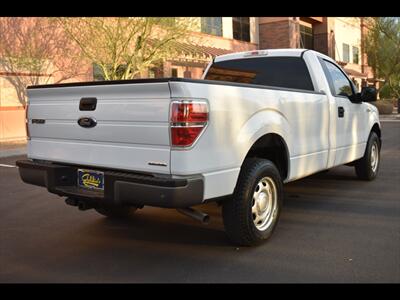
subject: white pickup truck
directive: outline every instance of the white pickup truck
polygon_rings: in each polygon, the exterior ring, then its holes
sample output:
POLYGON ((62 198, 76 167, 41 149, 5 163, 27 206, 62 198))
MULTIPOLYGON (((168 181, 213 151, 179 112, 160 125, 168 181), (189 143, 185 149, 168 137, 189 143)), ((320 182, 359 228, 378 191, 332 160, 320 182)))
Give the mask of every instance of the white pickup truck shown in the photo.
POLYGON ((72 83, 28 87, 29 108, 27 115, 27 128, 29 133, 28 160, 17 161, 23 182, 46 187, 49 192, 68 197, 65 202, 82 210, 92 208, 109 217, 123 217, 144 206, 175 208, 188 215, 206 221, 208 216, 191 206, 216 201, 222 205, 223 223, 228 236, 235 244, 252 245, 270 237, 278 221, 283 202, 283 184, 343 164, 354 166, 358 178, 372 181, 377 175, 380 160, 381 130, 377 108, 367 102, 376 101, 376 89, 367 87, 359 94, 344 71, 329 57, 315 51, 302 49, 275 49, 230 54, 217 57, 209 64, 201 80, 177 78, 145 79, 118 81, 72 83))

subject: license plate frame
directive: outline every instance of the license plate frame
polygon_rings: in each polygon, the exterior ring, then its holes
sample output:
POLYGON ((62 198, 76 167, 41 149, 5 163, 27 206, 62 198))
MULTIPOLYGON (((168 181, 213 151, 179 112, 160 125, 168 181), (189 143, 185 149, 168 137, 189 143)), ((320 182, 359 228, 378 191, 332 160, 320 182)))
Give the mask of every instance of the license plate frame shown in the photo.
POLYGON ((77 172, 77 183, 78 187, 91 190, 104 191, 104 172, 95 170, 85 169, 78 169, 77 172))

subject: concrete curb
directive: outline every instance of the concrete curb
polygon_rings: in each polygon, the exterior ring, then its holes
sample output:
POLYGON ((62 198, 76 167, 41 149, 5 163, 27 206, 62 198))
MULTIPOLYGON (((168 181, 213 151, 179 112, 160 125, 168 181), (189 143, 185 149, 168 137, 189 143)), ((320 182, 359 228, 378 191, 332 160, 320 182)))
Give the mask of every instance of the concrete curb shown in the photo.
POLYGON ((383 122, 400 122, 400 119, 384 119, 379 121, 382 123, 383 122))
POLYGON ((381 115, 379 116, 379 120, 382 122, 395 122, 400 121, 400 114, 394 114, 390 115, 381 115))
POLYGON ((27 154, 27 150, 26 147, 20 147, 22 148, 18 148, 5 150, 0 149, 0 158, 2 158, 21 155, 27 154))

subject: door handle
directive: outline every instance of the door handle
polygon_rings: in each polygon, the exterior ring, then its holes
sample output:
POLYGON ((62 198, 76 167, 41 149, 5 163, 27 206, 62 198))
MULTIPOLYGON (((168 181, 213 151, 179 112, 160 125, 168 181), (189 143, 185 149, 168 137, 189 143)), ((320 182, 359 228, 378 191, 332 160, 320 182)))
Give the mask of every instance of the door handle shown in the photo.
POLYGON ((97 102, 97 98, 93 97, 89 97, 85 98, 81 98, 79 105, 79 110, 82 111, 94 111, 96 108, 97 102))
POLYGON ((339 108, 338 106, 338 116, 339 118, 343 118, 344 116, 345 109, 344 108, 340 106, 339 108))

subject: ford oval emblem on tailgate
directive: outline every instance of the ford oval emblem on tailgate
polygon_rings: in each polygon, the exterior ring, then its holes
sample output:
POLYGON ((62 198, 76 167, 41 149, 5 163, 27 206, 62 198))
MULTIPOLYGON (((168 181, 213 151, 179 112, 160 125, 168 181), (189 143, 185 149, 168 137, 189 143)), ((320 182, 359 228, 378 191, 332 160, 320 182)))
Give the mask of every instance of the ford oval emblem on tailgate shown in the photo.
POLYGON ((97 121, 93 118, 87 117, 83 117, 78 120, 78 124, 82 127, 89 128, 95 127, 97 125, 97 121))

